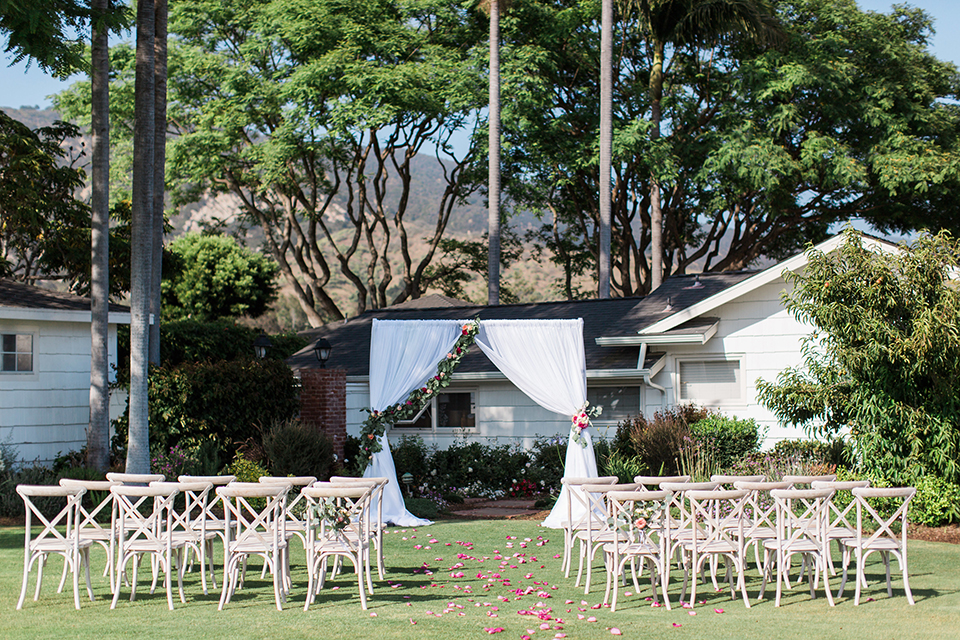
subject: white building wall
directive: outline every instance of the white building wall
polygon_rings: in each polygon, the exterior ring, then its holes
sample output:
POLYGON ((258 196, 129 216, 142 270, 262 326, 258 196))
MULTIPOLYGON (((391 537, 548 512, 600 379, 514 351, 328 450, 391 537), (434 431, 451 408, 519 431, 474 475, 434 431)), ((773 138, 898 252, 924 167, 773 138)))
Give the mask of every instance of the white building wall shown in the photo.
MULTIPOLYGON (((27 464, 36 462, 47 464, 60 454, 82 448, 86 442, 86 430, 89 420, 90 355, 90 322, 21 321, 0 319, 0 333, 28 333, 34 335, 34 371, 30 373, 0 373, 0 442, 14 446, 21 461, 27 464)), ((109 345, 111 373, 116 362, 116 325, 110 325, 109 345)), ((124 397, 111 398, 111 418, 124 407, 124 397)))
MULTIPOLYGON (((527 449, 532 448, 536 437, 567 436, 570 426, 569 418, 543 409, 510 383, 506 381, 490 381, 478 383, 462 383, 449 386, 450 391, 477 391, 477 426, 472 429, 440 429, 436 431, 395 428, 387 434, 392 438, 398 438, 405 434, 420 436, 426 444, 444 449, 457 440, 479 441, 489 444, 504 444, 517 445, 527 449)), ((362 424, 368 414, 361 409, 369 406, 369 391, 367 383, 347 383, 347 434, 358 438, 362 424)))
MULTIPOLYGON (((756 383, 758 378, 773 382, 782 369, 802 365, 801 340, 813 331, 810 325, 800 323, 784 310, 779 297, 788 285, 780 278, 704 315, 720 317, 717 334, 704 345, 669 346, 666 368, 652 381, 666 388, 666 407, 679 403, 679 362, 686 358, 694 360, 716 358, 739 359, 742 384, 741 399, 696 403, 700 405, 717 409, 730 416, 754 419, 767 430, 766 448, 772 447, 778 440, 803 437, 802 429, 780 426, 774 414, 757 402, 756 383)), ((648 416, 661 408, 663 394, 647 390, 645 411, 648 416)))

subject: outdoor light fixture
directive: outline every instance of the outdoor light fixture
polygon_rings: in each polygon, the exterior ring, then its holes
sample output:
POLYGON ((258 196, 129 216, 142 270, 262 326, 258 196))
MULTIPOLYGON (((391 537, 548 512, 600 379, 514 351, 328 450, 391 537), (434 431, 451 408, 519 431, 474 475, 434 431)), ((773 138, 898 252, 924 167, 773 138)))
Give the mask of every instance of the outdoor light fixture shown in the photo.
POLYGON ((331 355, 332 347, 329 341, 322 337, 319 338, 315 344, 314 349, 316 355, 321 364, 320 368, 324 368, 331 355))
POLYGON ((263 359, 266 355, 267 349, 271 347, 272 343, 266 334, 262 330, 255 340, 253 344, 256 356, 259 359, 263 359))

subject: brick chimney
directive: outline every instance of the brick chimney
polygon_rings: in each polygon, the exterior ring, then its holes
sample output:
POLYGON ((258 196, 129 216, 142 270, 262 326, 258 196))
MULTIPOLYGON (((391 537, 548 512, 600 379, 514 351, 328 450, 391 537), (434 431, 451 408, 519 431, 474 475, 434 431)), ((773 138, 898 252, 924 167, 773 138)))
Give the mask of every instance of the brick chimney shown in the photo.
POLYGON ((335 452, 340 460, 343 459, 346 436, 346 371, 342 369, 301 369, 299 373, 301 381, 300 401, 301 405, 301 421, 305 424, 311 425, 332 438, 335 452))

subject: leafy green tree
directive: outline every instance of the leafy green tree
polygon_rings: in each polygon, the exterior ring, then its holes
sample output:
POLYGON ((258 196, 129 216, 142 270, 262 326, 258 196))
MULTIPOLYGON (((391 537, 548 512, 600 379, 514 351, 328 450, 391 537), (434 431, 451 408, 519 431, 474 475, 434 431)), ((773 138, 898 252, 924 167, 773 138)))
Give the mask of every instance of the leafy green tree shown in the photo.
POLYGON ((77 232, 89 227, 89 208, 74 195, 83 184, 84 174, 73 163, 61 145, 66 140, 80 134, 75 126, 61 122, 34 131, 0 111, 0 275, 29 282, 43 275, 58 275, 64 264, 65 252, 77 242, 77 232))
POLYGON ((193 233, 182 236, 171 244, 166 276, 162 284, 164 320, 189 318, 206 321, 243 316, 257 317, 265 312, 277 293, 278 268, 269 258, 238 245, 234 238, 227 236, 211 236, 193 233))
POLYGON ((480 13, 452 0, 343 2, 332 0, 291 0, 260 2, 189 0, 171 5, 171 42, 169 87, 171 95, 170 118, 178 135, 171 143, 168 165, 177 203, 191 202, 206 194, 229 193, 237 199, 242 217, 264 231, 264 243, 313 326, 349 312, 331 298, 331 271, 338 270, 350 282, 353 314, 420 296, 431 283, 426 275, 455 206, 481 186, 474 144, 465 151, 452 148, 451 136, 468 128, 485 104, 479 48, 485 40, 480 13), (416 227, 407 220, 414 156, 431 152, 442 165, 443 194, 423 225, 416 227), (399 247, 400 263, 392 263, 387 251, 399 247))
POLYGON ((856 445, 860 463, 866 471, 897 483, 908 483, 927 473, 955 483, 960 479, 960 405, 955 388, 960 375, 960 296, 955 279, 960 262, 960 244, 948 234, 921 234, 913 244, 893 251, 889 246, 869 247, 857 232, 848 231, 841 247, 828 255, 809 249, 810 262, 803 272, 789 275, 794 291, 785 297, 787 309, 799 320, 812 324, 815 330, 804 345, 805 366, 782 371, 775 382, 757 381, 759 399, 783 421, 803 426, 812 434, 832 435, 848 427, 856 445))
MULTIPOLYGON (((849 0, 784 0, 776 4, 786 43, 782 48, 765 48, 745 39, 717 40, 710 48, 674 45, 664 80, 660 138, 652 140, 650 74, 656 53, 640 25, 622 21, 614 33, 613 115, 612 294, 639 296, 651 288, 652 175, 659 185, 664 225, 663 274, 747 268, 761 256, 783 257, 825 237, 831 225, 857 216, 884 230, 900 231, 925 227, 956 229, 960 218, 957 206, 960 112, 952 100, 960 91, 956 68, 935 58, 926 50, 932 23, 919 9, 897 8, 891 14, 865 13, 849 0)), ((597 260, 598 206, 599 54, 597 36, 600 5, 564 0, 519 3, 500 21, 506 50, 502 64, 503 92, 516 98, 504 106, 503 176, 506 193, 516 201, 553 214, 556 219, 549 232, 570 255, 597 260)))
POLYGON ((14 63, 27 59, 37 62, 44 70, 64 78, 85 66, 82 38, 76 35, 91 17, 91 8, 88 3, 76 0, 36 0, 29 2, 14 0, 0 0, 0 33, 8 38, 5 53, 12 53, 14 63))

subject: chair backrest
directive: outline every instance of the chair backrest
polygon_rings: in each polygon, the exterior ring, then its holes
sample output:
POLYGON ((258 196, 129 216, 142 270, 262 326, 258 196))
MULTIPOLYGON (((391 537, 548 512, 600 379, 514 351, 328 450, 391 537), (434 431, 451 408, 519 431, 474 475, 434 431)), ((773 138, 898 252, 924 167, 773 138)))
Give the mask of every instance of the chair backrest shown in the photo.
POLYGON ((151 482, 160 481, 164 481, 166 477, 162 474, 142 474, 120 473, 111 472, 106 474, 107 480, 124 484, 137 485, 147 485, 151 482))
POLYGON ((118 511, 118 539, 123 549, 141 541, 152 543, 158 548, 164 545, 169 547, 172 542, 168 534, 172 529, 173 504, 179 490, 174 483, 165 483, 159 486, 147 486, 120 484, 114 486, 110 489, 116 500, 118 511))
POLYGON ((744 545, 744 522, 743 513, 750 493, 745 490, 727 490, 715 488, 704 490, 686 490, 684 495, 689 511, 688 527, 696 533, 689 539, 699 552, 706 550, 735 549, 742 549, 744 545))
POLYGON ((198 533, 202 538, 206 533, 206 522, 208 511, 208 503, 209 495, 214 486, 211 482, 153 482, 148 486, 155 487, 162 487, 167 486, 175 488, 185 499, 181 510, 174 509, 172 516, 172 530, 191 533, 198 533))
POLYGON ((739 480, 734 483, 734 489, 747 490, 749 494, 744 514, 746 521, 744 535, 748 538, 764 535, 762 533, 776 532, 776 504, 772 497, 763 497, 773 490, 790 489, 790 482, 748 481, 739 480))
POLYGON ((633 478, 634 482, 642 485, 644 490, 647 487, 654 487, 655 489, 659 489, 662 483, 680 483, 689 482, 692 478, 688 475, 662 476, 648 476, 638 475, 633 478))
POLYGON ((85 535, 89 536, 91 531, 99 539, 109 539, 111 528, 116 518, 114 498, 110 491, 113 486, 120 483, 109 481, 92 481, 63 478, 59 482, 60 486, 67 487, 83 487, 88 497, 96 495, 103 497, 95 504, 91 504, 90 509, 86 508, 81 500, 78 506, 79 522, 79 528, 80 532, 88 531, 85 535), (111 525, 104 527, 98 519, 103 517, 100 513, 109 508, 111 525))
MULTIPOLYGON (((864 488, 870 485, 870 480, 862 480, 858 481, 815 481, 811 483, 813 489, 832 489, 835 493, 834 499, 830 501, 829 508, 830 512, 828 526, 832 529, 842 530, 851 534, 855 531, 855 524, 851 521, 855 512, 855 499, 852 498, 844 504, 838 504, 836 494, 842 492, 850 492, 855 488, 864 488)), ((842 535, 838 532, 833 535, 842 535)))
MULTIPOLYGON (((888 540, 895 543, 902 549, 906 548, 908 521, 908 512, 909 504, 916 493, 916 488, 912 487, 888 488, 870 487, 852 489, 857 511, 857 534, 858 546, 862 548, 868 548, 881 540, 888 540), (890 516, 881 515, 870 503, 870 499, 879 498, 899 503, 890 516), (876 528, 864 541, 864 512, 866 512, 876 528), (900 524, 900 531, 899 535, 893 530, 892 525, 899 520, 900 524)), ((867 522, 868 530, 871 523, 867 522)))
POLYGON ((586 484, 597 485, 614 485, 618 480, 618 476, 605 476, 601 477, 565 477, 561 479, 561 483, 566 486, 566 520, 570 528, 577 529, 585 527, 589 516, 592 512, 589 506, 590 499, 583 493, 582 486, 586 484))
POLYGON ((237 476, 231 475, 195 476, 187 475, 182 475, 177 478, 178 482, 192 483, 195 482, 208 482, 216 486, 223 486, 235 481, 237 476))
POLYGON ((836 474, 825 474, 821 475, 784 475, 781 481, 788 482, 794 487, 798 485, 812 485, 813 482, 821 481, 830 482, 836 481, 836 474))
POLYGON ((373 487, 357 483, 317 483, 310 487, 305 487, 300 491, 307 503, 307 528, 309 540, 335 539, 350 546, 361 545, 370 537, 370 524, 368 518, 373 487))
POLYGON ((737 482, 762 482, 766 480, 765 475, 733 475, 715 474, 711 476, 711 481, 716 482, 728 488, 733 488, 737 482))
POLYGON ((293 530, 305 530, 306 524, 306 517, 303 504, 304 500, 300 492, 292 489, 307 487, 317 482, 317 478, 312 476, 289 477, 269 476, 259 477, 260 484, 278 484, 291 486, 292 490, 288 493, 285 505, 285 514, 293 530))
MULTIPOLYGON (((672 491, 650 491, 645 489, 636 491, 610 491, 606 495, 610 507, 612 526, 617 529, 627 531, 629 541, 634 543, 643 538, 650 542, 650 534, 656 534, 661 555, 666 553, 671 533, 671 516, 669 507, 672 497, 672 491)), ((619 554, 620 536, 613 536, 615 551, 619 554)))
POLYGON ((48 541, 56 540, 58 548, 78 550, 79 537, 79 521, 78 512, 80 501, 86 490, 81 486, 29 485, 17 485, 16 490, 23 500, 25 507, 25 550, 28 556, 32 548, 47 545, 48 541), (34 502, 33 498, 58 498, 65 498, 65 504, 55 516, 48 518, 34 502), (32 536, 32 520, 35 516, 44 527, 38 535, 32 536))
POLYGON ((777 508, 777 539, 779 545, 787 545, 801 540, 808 539, 818 544, 824 553, 828 542, 826 534, 829 520, 829 503, 834 493, 833 489, 821 488, 819 489, 777 489, 770 491, 777 508))
POLYGON ((293 485, 276 483, 234 483, 216 488, 216 492, 223 502, 225 511, 226 533, 225 544, 229 547, 250 543, 265 549, 274 549, 286 536, 286 518, 284 514, 284 505, 293 485))

